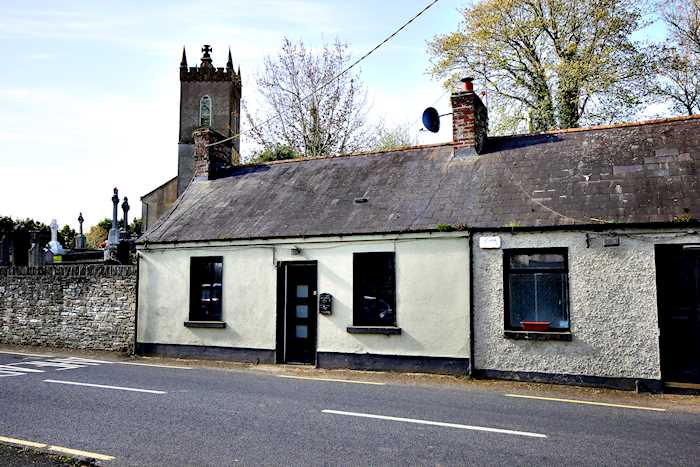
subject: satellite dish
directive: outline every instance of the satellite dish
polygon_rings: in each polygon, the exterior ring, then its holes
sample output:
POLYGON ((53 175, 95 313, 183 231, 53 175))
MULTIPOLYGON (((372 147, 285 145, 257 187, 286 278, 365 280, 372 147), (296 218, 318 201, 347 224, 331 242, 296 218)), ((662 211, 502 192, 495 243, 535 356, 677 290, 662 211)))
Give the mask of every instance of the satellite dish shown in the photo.
POLYGON ((439 132, 440 126, 440 116, 437 110, 432 107, 428 107, 423 113, 422 117, 422 121, 425 128, 429 131, 435 133, 439 132))

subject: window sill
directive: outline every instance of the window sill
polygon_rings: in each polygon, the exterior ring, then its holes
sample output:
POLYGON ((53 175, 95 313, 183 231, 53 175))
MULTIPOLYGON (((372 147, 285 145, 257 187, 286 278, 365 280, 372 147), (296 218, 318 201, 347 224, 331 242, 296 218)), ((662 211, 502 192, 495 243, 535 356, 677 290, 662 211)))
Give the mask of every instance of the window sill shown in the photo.
POLYGON ((185 321, 183 326, 190 328, 209 328, 222 329, 226 327, 226 322, 220 321, 185 321))
POLYGON ((567 331, 556 332, 550 331, 530 331, 504 330, 504 338, 520 340, 547 340, 570 341, 572 340, 572 336, 571 332, 567 331))
POLYGON ((348 333, 355 334, 372 334, 395 335, 401 335, 401 328, 393 326, 350 326, 346 328, 348 333))

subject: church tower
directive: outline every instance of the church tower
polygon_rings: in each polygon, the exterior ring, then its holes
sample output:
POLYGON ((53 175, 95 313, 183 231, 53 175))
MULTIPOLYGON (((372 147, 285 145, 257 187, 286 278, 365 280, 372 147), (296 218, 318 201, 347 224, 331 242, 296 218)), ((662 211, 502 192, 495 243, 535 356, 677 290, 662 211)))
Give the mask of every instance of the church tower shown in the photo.
POLYGON ((193 155, 194 149, 193 130, 203 127, 208 127, 227 137, 234 137, 233 146, 236 153, 234 157, 240 158, 240 122, 241 80, 240 67, 234 72, 230 48, 226 67, 214 67, 210 53, 214 50, 208 45, 203 45, 200 66, 188 67, 185 49, 183 48, 182 59, 180 65, 180 113, 178 151, 178 171, 177 192, 178 196, 185 190, 192 178, 194 159, 193 155))

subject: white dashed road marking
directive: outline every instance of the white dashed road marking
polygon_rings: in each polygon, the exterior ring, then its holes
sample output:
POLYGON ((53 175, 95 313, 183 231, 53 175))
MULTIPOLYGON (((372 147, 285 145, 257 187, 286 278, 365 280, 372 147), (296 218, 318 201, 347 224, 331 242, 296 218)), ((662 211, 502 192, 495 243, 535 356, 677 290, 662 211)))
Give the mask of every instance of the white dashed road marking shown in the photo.
POLYGON ((357 417, 384 420, 400 422, 435 426, 468 430, 512 435, 539 438, 547 438, 547 435, 538 433, 520 431, 487 427, 467 425, 434 421, 406 418, 369 414, 331 410, 322 410, 323 413, 357 417))
POLYGON ((47 379, 43 382, 50 383, 80 386, 97 388, 104 389, 118 390, 136 392, 156 394, 168 394, 164 391, 152 390, 148 389, 134 388, 115 386, 86 383, 84 383, 71 381, 47 379))

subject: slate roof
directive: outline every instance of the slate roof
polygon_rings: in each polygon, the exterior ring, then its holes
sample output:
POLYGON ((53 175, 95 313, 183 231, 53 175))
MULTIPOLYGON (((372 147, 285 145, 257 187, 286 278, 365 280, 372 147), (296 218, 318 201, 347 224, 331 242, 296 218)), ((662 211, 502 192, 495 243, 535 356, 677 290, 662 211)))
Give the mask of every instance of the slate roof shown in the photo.
POLYGON ((638 224, 669 222, 681 214, 700 219, 700 116, 641 123, 554 132, 545 134, 489 138, 484 154, 463 159, 454 158, 452 144, 420 147, 388 152, 279 162, 235 167, 228 176, 215 180, 193 182, 168 213, 142 237, 141 242, 170 242, 402 232, 435 230, 438 224, 463 225, 469 228, 486 228, 581 225, 591 225, 609 222, 638 224), (367 202, 357 202, 355 198, 365 198, 367 202))

